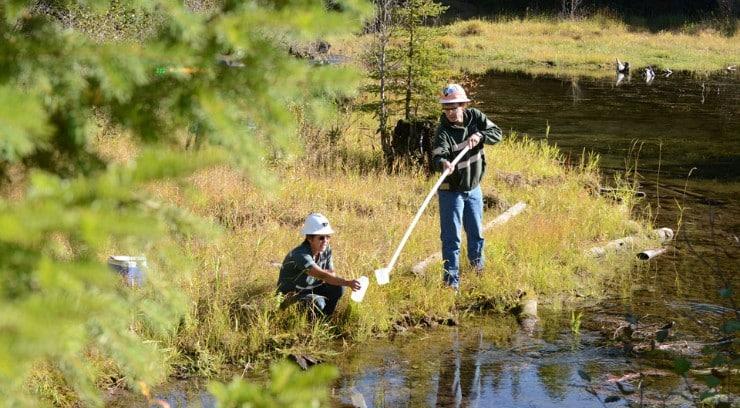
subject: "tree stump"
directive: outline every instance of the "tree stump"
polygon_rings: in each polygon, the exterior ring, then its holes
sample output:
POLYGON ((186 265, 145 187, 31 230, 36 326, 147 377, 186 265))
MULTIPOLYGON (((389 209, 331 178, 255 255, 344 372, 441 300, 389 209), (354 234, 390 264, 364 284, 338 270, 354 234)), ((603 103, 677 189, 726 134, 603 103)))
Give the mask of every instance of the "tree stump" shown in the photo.
POLYGON ((399 120, 394 129, 391 142, 392 150, 392 156, 388 161, 393 169, 400 165, 405 165, 410 167, 423 169, 430 175, 434 173, 432 158, 432 143, 436 127, 434 122, 427 120, 399 120))

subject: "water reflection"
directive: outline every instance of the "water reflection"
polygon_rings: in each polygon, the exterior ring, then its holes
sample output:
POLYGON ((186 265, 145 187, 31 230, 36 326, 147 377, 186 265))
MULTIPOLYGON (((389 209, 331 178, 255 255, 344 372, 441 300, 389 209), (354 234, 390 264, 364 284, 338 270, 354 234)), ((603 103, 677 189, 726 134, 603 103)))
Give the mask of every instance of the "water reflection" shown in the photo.
POLYGON ((641 145, 639 167, 647 171, 660 169, 663 175, 672 175, 684 181, 691 168, 696 168, 692 178, 734 180, 740 179, 740 89, 740 80, 736 72, 725 71, 707 75, 694 74, 689 72, 674 72, 671 76, 656 75, 648 85, 644 80, 630 81, 627 76, 617 85, 620 77, 588 78, 535 77, 522 73, 502 73, 492 72, 481 78, 476 97, 480 108, 491 115, 503 126, 536 138, 544 137, 561 148, 566 155, 580 155, 584 148, 601 154, 603 167, 623 170, 626 166, 625 160, 635 148, 635 140, 641 145))
MULTIPOLYGON (((478 317, 469 321, 462 327, 435 330, 416 337, 412 335, 392 341, 374 340, 362 346, 366 353, 347 353, 353 357, 341 364, 343 376, 334 395, 340 403, 350 404, 352 395, 364 395, 367 407, 571 407, 603 407, 607 398, 612 398, 611 407, 640 406, 690 407, 697 405, 685 388, 686 382, 671 371, 672 359, 657 365, 647 365, 638 359, 625 355, 618 344, 604 339, 603 334, 585 328, 580 334, 581 341, 577 350, 572 348, 574 334, 570 332, 567 313, 546 311, 544 316, 545 326, 561 328, 554 332, 538 325, 525 344, 521 342, 522 331, 516 327, 516 322, 505 316, 478 317)), ((591 311, 596 315, 613 313, 615 309, 591 311)))
MULTIPOLYGON (((452 348, 448 351, 442 357, 436 396, 436 407, 456 407, 477 405, 482 388, 481 380, 482 348, 482 335, 479 335, 477 347, 468 355, 462 351, 458 331, 452 331, 452 348)), ((495 377, 495 372, 501 370, 492 370, 495 377)))
MULTIPOLYGON (((657 227, 669 226, 680 233, 665 253, 647 262, 634 264, 633 281, 592 305, 582 305, 583 323, 578 335, 570 331, 570 311, 545 311, 533 332, 521 330, 513 317, 491 317, 465 322, 463 327, 422 334, 424 338, 363 345, 363 358, 345 362, 337 398, 347 402, 347 388, 372 396, 368 407, 425 406, 456 407, 470 406, 603 407, 607 397, 618 398, 608 406, 653 406, 686 407, 698 405, 682 378, 672 373, 675 356, 700 358, 702 346, 723 347, 722 323, 738 315, 720 289, 740 286, 736 260, 739 247, 740 205, 740 78, 732 71, 708 74, 663 72, 645 76, 636 71, 633 78, 628 74, 598 78, 566 78, 492 72, 479 80, 478 107, 490 114, 500 126, 558 145, 568 162, 579 162, 581 153, 595 152, 601 157, 600 167, 607 172, 630 172, 641 185, 644 201, 635 209, 649 215, 657 227), (624 352, 631 346, 617 328, 628 325, 627 319, 635 319, 635 329, 650 347, 661 327, 671 326, 667 345, 675 348, 665 353, 660 343, 642 357, 624 352)), ((740 385, 737 381, 724 389, 737 395, 740 385)))
MULTIPOLYGON (((540 326, 530 333, 520 329, 514 319, 506 316, 476 318, 467 323, 466 327, 444 328, 417 338, 405 338, 394 341, 376 340, 362 347, 371 349, 374 353, 350 353, 356 357, 341 367, 347 374, 339 385, 338 399, 349 404, 353 392, 365 395, 368 407, 426 406, 447 407, 508 407, 529 406, 544 407, 569 406, 590 407, 602 406, 598 398, 586 391, 587 382, 579 378, 578 370, 600 372, 617 370, 620 366, 627 369, 624 359, 601 352, 601 358, 593 359, 594 348, 572 351, 571 334, 563 323, 561 314, 552 314, 544 319, 552 321, 551 327, 561 327, 556 333, 549 333, 540 326)), ((603 398, 615 388, 605 380, 601 381, 597 387, 603 398)), ((599 338, 593 333, 581 333, 589 343, 599 338)))

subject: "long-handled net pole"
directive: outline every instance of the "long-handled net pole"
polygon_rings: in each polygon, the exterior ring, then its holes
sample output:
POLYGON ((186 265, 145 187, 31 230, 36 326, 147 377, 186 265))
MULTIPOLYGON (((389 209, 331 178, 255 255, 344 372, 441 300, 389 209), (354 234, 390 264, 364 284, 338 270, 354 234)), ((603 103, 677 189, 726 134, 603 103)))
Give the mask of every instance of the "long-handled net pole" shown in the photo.
POLYGON ((456 165, 469 150, 469 146, 466 146, 455 158, 451 163, 451 166, 447 169, 445 169, 440 177, 428 194, 415 216, 405 233, 400 243, 387 267, 387 273, 390 273, 412 231, 417 223, 426 207, 449 172, 449 168, 454 168, 456 165))

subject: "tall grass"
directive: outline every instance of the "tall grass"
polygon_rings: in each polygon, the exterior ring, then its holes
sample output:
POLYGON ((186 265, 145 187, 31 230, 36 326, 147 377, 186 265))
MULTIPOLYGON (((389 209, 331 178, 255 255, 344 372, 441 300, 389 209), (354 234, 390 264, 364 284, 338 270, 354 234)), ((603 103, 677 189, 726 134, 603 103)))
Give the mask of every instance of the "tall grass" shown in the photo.
MULTIPOLYGON (((710 71, 724 70, 728 65, 737 65, 740 54, 740 32, 728 37, 719 29, 708 25, 698 26, 687 26, 680 30, 666 31, 655 33, 630 25, 608 14, 597 13, 591 17, 577 20, 566 20, 545 16, 535 16, 525 19, 502 17, 492 20, 471 20, 457 21, 442 28, 443 35, 438 41, 441 47, 453 57, 449 60, 459 68, 473 73, 491 69, 510 71, 522 70, 536 74, 551 74, 604 76, 614 74, 616 56, 636 69, 650 65, 656 68, 669 68, 673 70, 710 71)), ((337 49, 351 54, 354 49, 340 44, 337 49)))
MULTIPOLYGON (((485 251, 488 262, 482 277, 463 268, 460 294, 441 285, 442 261, 434 261, 421 273, 412 273, 412 266, 440 251, 437 200, 432 201, 415 228, 391 274, 391 283, 380 287, 374 283, 373 271, 386 265, 434 180, 421 172, 410 169, 389 175, 377 169, 359 171, 353 161, 373 162, 374 151, 358 144, 352 152, 348 145, 327 153, 335 156, 331 166, 297 157, 283 160, 270 169, 281 182, 269 190, 258 189, 236 170, 216 166, 192 177, 192 191, 161 185, 154 188, 162 200, 175 202, 223 226, 223 239, 211 242, 187 242, 187 249, 202 267, 199 274, 180 284, 193 300, 193 310, 174 342, 193 370, 212 375, 224 362, 254 367, 274 357, 292 354, 326 355, 328 340, 340 337, 351 343, 388 334, 402 326, 432 325, 457 319, 472 310, 485 308, 503 312, 513 307, 522 291, 539 296, 540 302, 557 306, 576 296, 598 296, 617 270, 628 267, 599 262, 584 255, 583 250, 603 240, 641 232, 630 219, 629 210, 593 193, 599 181, 595 156, 573 167, 565 167, 556 147, 512 133, 499 145, 486 148, 489 165, 483 184, 484 195, 509 203, 525 201, 526 211, 505 224, 488 231, 485 251), (281 311, 275 289, 279 264, 285 254, 304 239, 298 232, 306 215, 316 210, 326 215, 337 232, 332 239, 337 274, 351 278, 367 275, 372 281, 363 303, 353 303, 345 295, 328 327, 289 308, 281 311)), ((501 212, 493 206, 484 215, 484 224, 501 212)))
MULTIPOLYGON (((523 291, 556 308, 576 296, 599 296, 605 286, 617 281, 631 265, 622 259, 596 260, 584 254, 584 249, 624 235, 644 235, 649 224, 631 221, 631 183, 624 179, 626 193, 618 202, 599 196, 598 157, 585 155, 580 163, 567 163, 556 147, 511 133, 503 143, 486 149, 489 166, 483 184, 484 195, 509 203, 524 201, 528 206, 522 214, 486 233, 486 271, 480 276, 463 268, 459 295, 441 285, 442 261, 432 262, 422 273, 412 273, 412 266, 440 251, 438 209, 434 199, 418 223, 385 286, 372 283, 373 271, 386 265, 433 181, 422 172, 409 169, 386 175, 371 121, 347 111, 341 125, 327 132, 303 120, 301 137, 306 153, 297 157, 277 152, 265 162, 266 171, 281 181, 270 189, 259 188, 238 170, 222 166, 205 170, 193 176, 188 185, 161 182, 150 189, 160 199, 208 218, 224 232, 219 238, 183 241, 187 254, 200 265, 199 273, 175 282, 189 297, 193 306, 176 333, 159 341, 185 369, 197 374, 218 375, 226 364, 254 368, 277 356, 309 354, 325 358, 337 349, 326 346, 338 338, 350 344, 412 326, 436 324, 485 308, 504 313, 515 305, 523 291), (281 309, 275 286, 282 257, 304 239, 298 232, 306 215, 316 211, 326 214, 338 232, 332 239, 337 272, 344 277, 370 276, 372 282, 362 304, 343 298, 334 317, 328 322, 311 320, 294 308, 281 309)), ((740 41, 705 30, 689 34, 634 32, 616 20, 599 16, 579 23, 540 18, 525 21, 513 19, 463 21, 449 25, 440 43, 464 69, 524 69, 535 72, 612 73, 616 55, 636 66, 651 64, 675 69, 714 70, 736 62, 740 41)), ((124 136, 109 129, 98 145, 100 151, 123 162, 136 155, 137 148, 124 136)), ((53 367, 39 367, 36 384, 39 393, 60 402, 69 391, 46 386, 55 382, 53 367)), ((360 47, 332 41, 334 52, 352 56, 360 47)), ((97 361, 99 377, 113 378, 118 369, 97 361)), ((499 214, 501 210, 491 206, 484 215, 484 224, 499 214)))

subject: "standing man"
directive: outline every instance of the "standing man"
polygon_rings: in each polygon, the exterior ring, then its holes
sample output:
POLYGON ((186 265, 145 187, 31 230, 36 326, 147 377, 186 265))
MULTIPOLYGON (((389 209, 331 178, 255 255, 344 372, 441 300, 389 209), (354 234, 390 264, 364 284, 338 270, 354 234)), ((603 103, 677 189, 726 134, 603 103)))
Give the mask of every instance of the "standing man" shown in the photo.
POLYGON ((449 174, 440 186, 438 194, 439 201, 442 253, 444 264, 443 282, 457 290, 459 283, 459 259, 461 243, 461 226, 465 230, 467 242, 467 256, 472 267, 480 274, 484 267, 484 240, 482 228, 483 203, 480 182, 484 174, 486 165, 483 144, 496 144, 502 140, 502 130, 477 109, 467 107, 468 99, 464 90, 459 84, 449 84, 444 89, 440 101, 443 110, 433 143, 433 158, 435 167, 441 171, 449 169, 449 174), (450 165, 454 159, 467 145, 470 149, 455 166, 450 165))
POLYGON ((282 263, 277 284, 277 290, 285 295, 288 302, 300 301, 307 306, 317 315, 322 315, 328 317, 333 313, 338 302, 343 294, 345 286, 358 291, 362 284, 357 280, 346 280, 337 276, 334 271, 331 247, 329 243, 333 231, 326 217, 318 213, 313 213, 308 216, 300 233, 307 234, 302 244, 289 252, 282 263))

